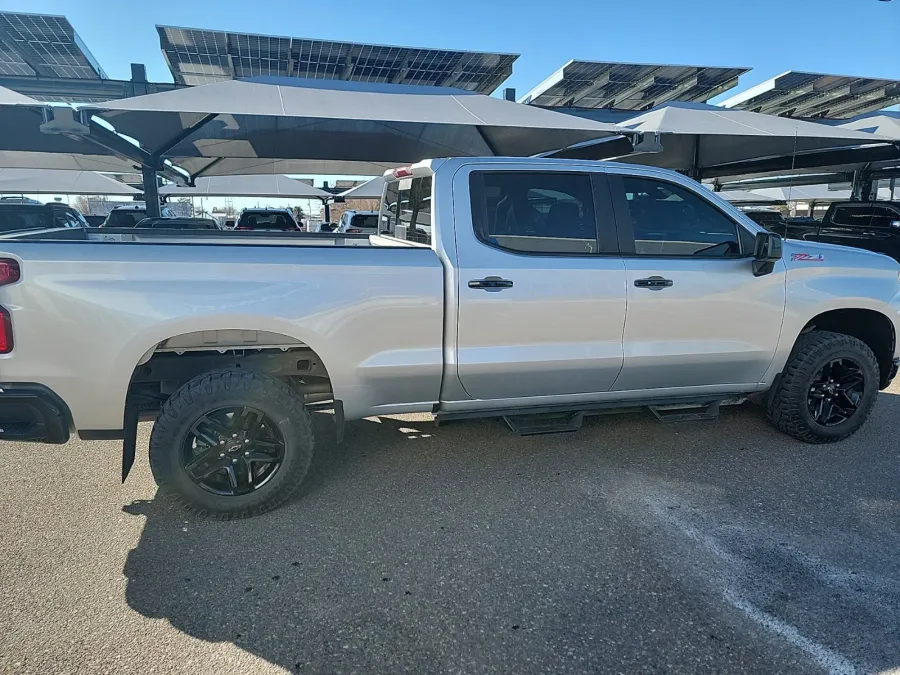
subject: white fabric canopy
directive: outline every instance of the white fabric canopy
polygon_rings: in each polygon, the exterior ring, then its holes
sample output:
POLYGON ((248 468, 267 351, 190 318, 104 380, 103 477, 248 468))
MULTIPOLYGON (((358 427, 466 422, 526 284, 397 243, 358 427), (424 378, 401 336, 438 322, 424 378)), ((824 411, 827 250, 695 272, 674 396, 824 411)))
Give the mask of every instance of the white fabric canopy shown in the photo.
MULTIPOLYGON (((578 143, 622 134, 615 126, 452 88, 284 78, 257 78, 249 80, 233 80, 125 99, 113 100, 90 107, 93 113, 109 122, 120 133, 136 139, 150 152, 160 152, 195 175, 220 175, 227 172, 222 165, 229 160, 310 160, 339 165, 346 174, 349 162, 357 175, 376 175, 382 171, 361 171, 361 165, 374 162, 386 168, 433 157, 502 155, 528 156, 578 143), (171 148, 167 144, 176 137, 182 139, 171 148)), ((322 173, 340 173, 323 167, 322 173)), ((279 168, 280 173, 295 171, 279 168)), ((230 166, 227 175, 236 173, 230 166)))
POLYGON ((84 171, 22 169, 0 169, 0 193, 13 194, 60 194, 83 195, 129 195, 139 194, 138 190, 116 180, 95 172, 84 171))
POLYGON ((382 175, 354 188, 352 188, 340 194, 340 196, 346 199, 380 199, 382 195, 384 186, 384 179, 382 175))
POLYGON ((222 176, 203 178, 197 178, 195 188, 170 185, 160 188, 159 194, 169 196, 230 196, 326 199, 334 195, 284 175, 245 175, 243 176, 222 176))

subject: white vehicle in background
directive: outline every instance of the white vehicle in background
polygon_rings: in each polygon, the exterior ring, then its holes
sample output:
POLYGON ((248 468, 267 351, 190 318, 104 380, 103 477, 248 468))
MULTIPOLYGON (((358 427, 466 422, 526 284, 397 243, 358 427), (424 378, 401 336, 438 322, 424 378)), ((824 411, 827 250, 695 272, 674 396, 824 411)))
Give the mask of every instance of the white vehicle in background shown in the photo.
POLYGON ((378 221, 379 215, 377 211, 346 210, 342 215, 337 227, 333 232, 348 234, 366 234, 371 235, 378 234, 378 221))

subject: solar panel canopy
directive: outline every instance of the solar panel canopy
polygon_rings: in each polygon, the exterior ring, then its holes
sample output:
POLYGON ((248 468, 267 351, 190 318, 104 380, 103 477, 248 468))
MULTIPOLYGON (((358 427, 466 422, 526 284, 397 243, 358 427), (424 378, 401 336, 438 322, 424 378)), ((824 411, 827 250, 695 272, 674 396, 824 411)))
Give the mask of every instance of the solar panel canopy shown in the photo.
POLYGON ((747 68, 625 63, 571 60, 543 82, 521 98, 519 102, 548 107, 608 108, 641 111, 669 101, 705 102, 717 95, 732 88, 737 84, 739 76, 751 70, 747 68))
POLYGON ((162 51, 176 83, 190 85, 206 84, 231 79, 272 76, 453 87, 481 93, 491 93, 512 73, 512 65, 519 55, 509 54, 400 47, 300 38, 270 36, 168 26, 157 26, 162 51))
POLYGON ((0 75, 19 76, 34 76, 79 79, 93 79, 106 78, 105 74, 66 18, 62 16, 5 12, 0 12, 0 75))
POLYGON ((900 80, 867 78, 793 71, 788 71, 721 102, 723 106, 756 112, 785 116, 836 119, 845 119, 864 113, 882 109, 900 102, 900 80))

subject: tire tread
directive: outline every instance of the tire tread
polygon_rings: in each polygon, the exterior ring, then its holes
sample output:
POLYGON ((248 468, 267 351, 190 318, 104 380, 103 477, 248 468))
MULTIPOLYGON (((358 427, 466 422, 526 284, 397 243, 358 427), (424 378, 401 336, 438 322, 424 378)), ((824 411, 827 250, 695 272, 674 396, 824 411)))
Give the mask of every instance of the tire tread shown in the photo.
POLYGON ((285 382, 255 371, 230 369, 209 372, 199 376, 183 385, 163 405, 151 432, 149 458, 151 472, 158 486, 172 495, 179 505, 196 514, 221 520, 229 520, 252 517, 277 508, 289 500, 299 488, 310 463, 314 439, 310 417, 299 394, 285 382), (272 401, 291 410, 291 417, 300 436, 300 447, 309 450, 290 468, 295 475, 283 480, 274 492, 268 493, 264 501, 234 510, 223 510, 204 508, 176 490, 171 490, 173 468, 170 455, 178 444, 178 428, 183 422, 187 410, 202 398, 213 397, 220 393, 232 394, 237 391, 257 395, 263 400, 272 401))
POLYGON ((872 405, 858 412, 862 416, 845 434, 834 436, 824 436, 815 432, 805 421, 801 406, 807 405, 807 383, 814 374, 813 370, 828 351, 841 347, 857 351, 860 357, 869 361, 877 374, 880 368, 873 352, 864 342, 850 335, 826 331, 812 331, 800 336, 785 367, 775 391, 768 404, 767 414, 771 423, 782 432, 804 442, 817 444, 836 442, 848 438, 865 422, 872 410, 872 405))

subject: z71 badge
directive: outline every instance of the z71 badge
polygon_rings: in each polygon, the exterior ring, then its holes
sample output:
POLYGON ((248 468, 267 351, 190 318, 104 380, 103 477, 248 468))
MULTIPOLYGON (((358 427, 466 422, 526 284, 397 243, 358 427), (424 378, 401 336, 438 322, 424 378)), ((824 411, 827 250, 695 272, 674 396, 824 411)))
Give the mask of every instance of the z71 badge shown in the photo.
POLYGON ((791 261, 816 262, 824 262, 824 255, 820 254, 797 253, 793 253, 791 257, 791 261))

